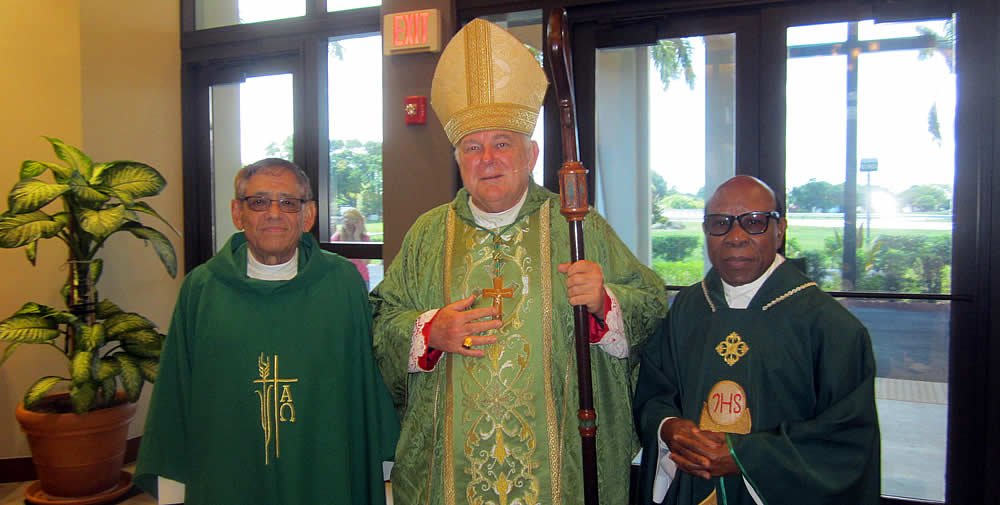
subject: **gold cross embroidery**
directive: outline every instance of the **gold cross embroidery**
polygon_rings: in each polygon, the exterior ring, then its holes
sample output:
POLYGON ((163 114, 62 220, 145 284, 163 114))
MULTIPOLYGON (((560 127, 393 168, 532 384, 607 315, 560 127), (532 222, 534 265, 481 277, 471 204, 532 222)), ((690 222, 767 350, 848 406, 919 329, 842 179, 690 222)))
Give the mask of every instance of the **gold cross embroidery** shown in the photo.
POLYGON ((503 316, 503 298, 513 298, 513 288, 503 288, 503 276, 493 278, 493 288, 487 288, 483 290, 483 295, 484 297, 493 299, 493 307, 496 307, 498 310, 497 314, 492 318, 496 320, 502 320, 503 316))
POLYGON ((731 367, 743 356, 748 352, 749 347, 736 332, 732 332, 721 342, 717 345, 716 350, 719 355, 723 357, 725 362, 731 367))

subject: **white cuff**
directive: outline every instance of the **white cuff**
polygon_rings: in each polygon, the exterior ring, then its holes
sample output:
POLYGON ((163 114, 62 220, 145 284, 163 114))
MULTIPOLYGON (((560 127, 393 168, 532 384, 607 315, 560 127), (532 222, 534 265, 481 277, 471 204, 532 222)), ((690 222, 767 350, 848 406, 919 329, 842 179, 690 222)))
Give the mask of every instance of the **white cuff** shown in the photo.
POLYGON ((427 351, 423 330, 424 326, 430 322, 436 314, 439 309, 433 309, 422 314, 417 319, 415 323, 411 339, 411 350, 408 362, 408 373, 425 372, 419 365, 419 358, 425 355, 427 351))
POLYGON ((600 347, 603 351, 616 358, 625 358, 629 356, 630 349, 625 330, 621 308, 613 292, 605 286, 605 291, 608 295, 611 301, 611 307, 604 322, 607 326, 608 330, 598 342, 594 344, 600 347))
POLYGON ((659 453, 657 457, 657 465, 653 485, 653 494, 652 498, 655 503, 662 503, 673 479, 677 471, 676 463, 669 458, 670 451, 668 447, 661 437, 663 423, 675 417, 669 417, 662 420, 657 429, 657 438, 659 449, 659 453))

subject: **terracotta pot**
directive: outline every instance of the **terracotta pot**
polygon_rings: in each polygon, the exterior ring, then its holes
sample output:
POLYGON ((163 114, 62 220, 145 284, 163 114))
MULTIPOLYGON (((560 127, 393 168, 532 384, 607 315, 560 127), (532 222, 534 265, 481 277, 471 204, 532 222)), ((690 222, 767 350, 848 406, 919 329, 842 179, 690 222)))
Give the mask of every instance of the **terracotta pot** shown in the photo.
MULTIPOLYGON (((24 409, 23 403, 16 408, 16 417, 28 439, 34 463, 42 489, 49 495, 61 497, 78 497, 96 495, 113 489, 119 482, 126 446, 129 424, 135 416, 136 405, 126 400, 119 405, 82 414, 69 413, 63 414, 34 412, 24 409)), ((124 400, 124 393, 118 392, 118 400, 124 400)), ((68 396, 67 392, 52 396, 68 396)))

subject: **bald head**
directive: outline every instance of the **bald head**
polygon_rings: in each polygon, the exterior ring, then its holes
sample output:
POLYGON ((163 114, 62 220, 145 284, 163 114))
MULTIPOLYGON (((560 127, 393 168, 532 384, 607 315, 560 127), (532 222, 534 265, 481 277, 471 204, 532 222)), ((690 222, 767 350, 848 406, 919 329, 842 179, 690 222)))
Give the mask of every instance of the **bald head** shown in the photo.
MULTIPOLYGON (((717 236, 709 234, 707 226, 703 225, 709 258, 724 281, 733 286, 738 286, 754 282, 771 266, 785 233, 786 223, 784 216, 776 218, 764 215, 759 217, 767 224, 763 233, 750 234, 738 221, 734 222, 727 233, 717 236)), ((778 210, 776 197, 772 189, 759 179, 748 176, 736 176, 720 185, 708 202, 706 208, 706 223, 709 216, 718 215, 738 217, 748 213, 766 213, 778 210)))
POLYGON ((706 213, 719 213, 712 209, 719 205, 727 204, 735 200, 750 199, 757 201, 768 200, 769 210, 777 210, 777 200, 773 191, 768 185, 756 177, 740 175, 729 179, 718 187, 706 205, 706 213))

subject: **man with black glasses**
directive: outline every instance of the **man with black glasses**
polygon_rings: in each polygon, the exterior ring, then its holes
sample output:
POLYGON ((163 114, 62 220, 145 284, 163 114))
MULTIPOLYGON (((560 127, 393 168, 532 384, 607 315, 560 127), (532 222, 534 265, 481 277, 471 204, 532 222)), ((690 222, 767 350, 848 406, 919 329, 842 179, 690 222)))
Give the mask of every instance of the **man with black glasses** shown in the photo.
POLYGON ((708 202, 703 227, 712 268, 701 282, 680 291, 659 331, 642 352, 634 412, 644 454, 640 485, 642 503, 718 504, 877 504, 879 499, 880 471, 880 441, 874 394, 875 364, 868 331, 856 318, 777 252, 788 226, 771 188, 756 178, 738 175, 721 185, 708 202))
POLYGON ((237 175, 231 209, 234 225, 243 232, 234 234, 212 259, 192 270, 184 280, 170 325, 142 441, 136 475, 138 486, 159 497, 159 503, 228 504, 385 503, 382 461, 391 459, 398 433, 398 420, 373 356, 371 311, 364 283, 352 262, 322 249, 309 231, 316 219, 316 207, 307 175, 295 164, 281 159, 267 159, 245 166, 237 175))

